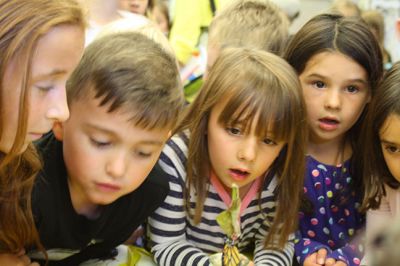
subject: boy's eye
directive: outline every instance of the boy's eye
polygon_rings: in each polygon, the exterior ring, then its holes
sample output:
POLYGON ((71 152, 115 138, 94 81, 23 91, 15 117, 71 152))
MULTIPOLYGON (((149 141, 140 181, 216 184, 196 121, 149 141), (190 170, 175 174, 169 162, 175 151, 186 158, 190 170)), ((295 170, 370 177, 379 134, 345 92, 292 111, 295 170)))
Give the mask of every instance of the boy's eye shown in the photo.
POLYGON ((317 88, 320 89, 325 87, 325 83, 321 81, 316 81, 312 82, 312 85, 317 88))
POLYGON ((347 88, 346 86, 346 91, 353 94, 358 92, 360 90, 355 86, 348 86, 347 88))
POLYGON ((276 141, 273 140, 269 138, 265 138, 263 141, 265 144, 270 145, 277 145, 276 141))
POLYGON ((153 154, 150 152, 146 152, 138 150, 137 151, 136 149, 135 154, 140 157, 147 158, 151 156, 153 154))
POLYGON ((90 138, 91 143, 95 146, 100 148, 108 146, 112 143, 109 142, 101 141, 96 140, 92 138, 90 138))
POLYGON ((239 135, 241 134, 241 130, 239 128, 229 127, 226 129, 230 134, 235 135, 239 135))
POLYGON ((398 147, 391 145, 386 145, 385 148, 389 153, 400 153, 400 149, 398 147))

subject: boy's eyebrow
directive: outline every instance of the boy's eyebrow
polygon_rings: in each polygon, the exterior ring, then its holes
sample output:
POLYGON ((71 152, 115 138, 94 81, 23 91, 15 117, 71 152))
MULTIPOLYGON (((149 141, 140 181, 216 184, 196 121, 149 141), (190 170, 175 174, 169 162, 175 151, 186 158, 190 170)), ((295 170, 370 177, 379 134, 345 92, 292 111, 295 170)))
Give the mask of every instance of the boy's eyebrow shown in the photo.
MULTIPOLYGON (((349 82, 353 82, 360 83, 367 85, 368 85, 368 82, 367 81, 363 79, 356 78, 354 79, 349 79, 345 81, 349 82)), ((311 74, 307 76, 310 77, 312 77, 324 79, 328 77, 320 74, 314 73, 311 74)))

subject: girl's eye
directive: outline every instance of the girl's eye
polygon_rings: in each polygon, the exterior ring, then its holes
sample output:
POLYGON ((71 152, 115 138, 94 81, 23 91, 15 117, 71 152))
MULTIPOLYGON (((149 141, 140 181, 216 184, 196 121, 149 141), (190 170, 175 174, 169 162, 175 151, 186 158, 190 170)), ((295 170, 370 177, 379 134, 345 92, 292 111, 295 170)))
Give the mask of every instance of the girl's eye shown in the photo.
POLYGON ((325 83, 321 81, 315 81, 311 83, 313 84, 312 85, 317 88, 320 89, 324 88, 325 87, 325 83))
POLYGON ((385 146, 385 149, 390 153, 400 153, 400 149, 397 147, 392 145, 389 145, 385 146))
POLYGON ((269 138, 265 138, 263 141, 265 144, 270 145, 277 145, 277 143, 273 140, 269 138))
POLYGON ((231 127, 229 128, 227 128, 227 130, 230 134, 235 135, 239 135, 241 134, 241 130, 237 128, 231 127))
POLYGON ((36 85, 36 88, 40 90, 41 91, 45 92, 49 91, 53 89, 53 86, 46 86, 36 85))
POLYGON ((96 147, 101 148, 107 147, 108 146, 112 144, 110 142, 100 141, 96 140, 92 138, 90 138, 91 143, 96 147))
POLYGON ((347 88, 346 86, 346 91, 352 94, 356 93, 360 90, 355 86, 348 86, 347 88))

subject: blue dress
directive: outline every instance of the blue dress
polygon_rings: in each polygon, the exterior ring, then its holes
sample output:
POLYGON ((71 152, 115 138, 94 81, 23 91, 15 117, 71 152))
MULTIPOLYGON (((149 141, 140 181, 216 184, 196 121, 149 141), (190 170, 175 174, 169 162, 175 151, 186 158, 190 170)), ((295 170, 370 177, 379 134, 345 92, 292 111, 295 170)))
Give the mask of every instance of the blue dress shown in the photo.
POLYGON ((318 251, 319 249, 324 248, 328 251, 327 258, 332 258, 343 261, 349 266, 354 266, 359 265, 362 258, 362 246, 355 242, 361 242, 357 233, 364 227, 365 221, 365 217, 359 213, 357 209, 360 205, 360 196, 353 191, 342 189, 349 186, 352 181, 349 171, 350 159, 342 165, 335 166, 322 164, 310 156, 307 156, 307 167, 304 186, 304 193, 311 202, 314 208, 308 212, 299 211, 299 230, 296 235, 295 244, 295 253, 298 261, 302 264, 307 256, 318 251), (357 235, 353 242, 351 240, 357 235))

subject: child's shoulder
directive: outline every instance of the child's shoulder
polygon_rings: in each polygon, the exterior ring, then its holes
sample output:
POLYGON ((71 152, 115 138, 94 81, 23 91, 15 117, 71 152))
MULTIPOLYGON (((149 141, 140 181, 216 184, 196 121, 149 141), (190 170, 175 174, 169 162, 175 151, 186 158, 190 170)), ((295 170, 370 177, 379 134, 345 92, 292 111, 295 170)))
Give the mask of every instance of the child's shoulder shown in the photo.
POLYGON ((155 190, 163 191, 167 191, 169 188, 168 181, 168 177, 167 179, 166 174, 163 170, 159 165, 160 164, 155 164, 155 165, 143 183, 138 189, 142 189, 151 191, 151 193, 155 193, 155 190))

